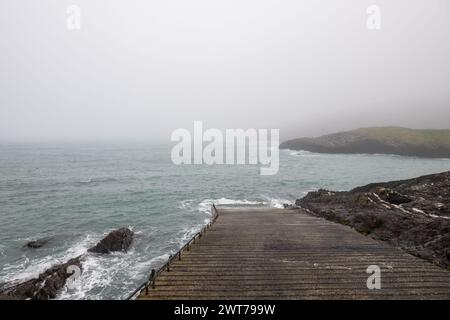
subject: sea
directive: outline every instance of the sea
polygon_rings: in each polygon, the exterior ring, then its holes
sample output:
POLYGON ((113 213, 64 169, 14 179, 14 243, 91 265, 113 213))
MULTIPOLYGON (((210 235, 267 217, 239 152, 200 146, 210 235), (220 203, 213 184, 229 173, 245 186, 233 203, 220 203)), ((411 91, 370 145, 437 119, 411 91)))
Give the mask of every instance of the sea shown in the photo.
POLYGON ((189 239, 211 219, 211 205, 256 205, 282 208, 284 204, 291 204, 311 191, 321 188, 332 190, 347 190, 370 183, 403 179, 450 170, 450 159, 429 159, 391 155, 345 154, 320 154, 303 151, 281 150, 278 175, 260 176, 260 165, 174 165, 171 160, 171 144, 151 142, 67 143, 0 143, 0 283, 30 279, 49 267, 85 253, 109 232, 120 227, 130 227, 135 233, 134 241, 129 251, 100 255, 89 254, 85 256, 82 273, 73 283, 58 294, 57 299, 125 299, 148 278, 151 269, 159 267, 189 239), (41 248, 31 249, 23 246, 29 241, 50 236, 51 241, 41 248))

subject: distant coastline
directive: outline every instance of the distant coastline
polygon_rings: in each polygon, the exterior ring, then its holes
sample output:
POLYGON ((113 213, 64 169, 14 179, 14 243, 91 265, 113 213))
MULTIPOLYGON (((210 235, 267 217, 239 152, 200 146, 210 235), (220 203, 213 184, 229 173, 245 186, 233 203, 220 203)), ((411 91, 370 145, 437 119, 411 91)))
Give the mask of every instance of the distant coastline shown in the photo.
POLYGON ((450 158, 450 130, 420 130, 397 127, 372 127, 370 128, 362 128, 350 131, 336 133, 313 138, 301 138, 289 140, 280 144, 280 149, 302 150, 320 153, 334 153, 353 154, 357 153, 378 154, 391 154, 405 156, 412 156, 430 158, 450 158))

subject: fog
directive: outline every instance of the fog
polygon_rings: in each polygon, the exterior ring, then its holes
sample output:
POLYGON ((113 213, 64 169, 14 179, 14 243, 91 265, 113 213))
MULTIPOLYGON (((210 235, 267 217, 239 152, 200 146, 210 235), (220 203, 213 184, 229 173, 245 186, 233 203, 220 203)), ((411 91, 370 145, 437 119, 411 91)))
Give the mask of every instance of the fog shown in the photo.
POLYGON ((308 136, 368 126, 396 125, 415 128, 448 128, 450 116, 450 0, 398 0, 394 1, 336 0, 167 0, 154 1, 82 0, 1 0, 0 8, 0 140, 101 140, 128 139, 169 141, 171 132, 178 128, 192 129, 194 120, 202 120, 207 127, 222 128, 279 128, 282 139, 299 136, 308 136), (380 30, 368 30, 366 9, 373 4, 381 9, 380 30), (81 28, 73 30, 67 27, 68 5, 79 5, 81 28))

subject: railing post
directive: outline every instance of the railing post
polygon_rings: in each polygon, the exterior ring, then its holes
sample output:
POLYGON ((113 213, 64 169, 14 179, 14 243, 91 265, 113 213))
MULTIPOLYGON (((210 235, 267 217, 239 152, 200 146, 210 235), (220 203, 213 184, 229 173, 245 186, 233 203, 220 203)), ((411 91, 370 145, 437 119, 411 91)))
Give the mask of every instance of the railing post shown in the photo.
POLYGON ((181 250, 178 255, 178 259, 180 262, 181 258, 181 250))
POLYGON ((172 259, 172 255, 169 255, 169 260, 167 266, 167 272, 170 272, 170 264, 172 259))
POLYGON ((155 287, 155 273, 156 275, 155 269, 152 269, 150 277, 152 280, 152 289, 156 288, 155 287))

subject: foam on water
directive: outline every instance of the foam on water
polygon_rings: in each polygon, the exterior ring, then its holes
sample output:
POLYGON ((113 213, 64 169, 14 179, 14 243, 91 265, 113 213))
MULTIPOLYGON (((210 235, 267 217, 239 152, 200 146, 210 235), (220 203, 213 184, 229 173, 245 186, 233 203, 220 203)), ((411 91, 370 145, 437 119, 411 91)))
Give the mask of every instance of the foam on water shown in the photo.
POLYGON ((218 205, 235 206, 239 206, 241 205, 246 206, 257 205, 255 206, 262 205, 267 205, 268 202, 264 201, 257 200, 237 199, 219 198, 217 199, 206 199, 201 202, 198 207, 199 211, 211 214, 211 208, 213 204, 218 205))
POLYGON ((278 198, 270 198, 269 201, 270 207, 279 208, 284 208, 284 205, 293 205, 295 202, 295 200, 291 200, 278 198))
POLYGON ((291 156, 306 157, 317 157, 321 155, 321 154, 303 150, 296 150, 284 149, 283 151, 287 153, 291 156))
POLYGON ((24 253, 19 260, 12 264, 5 264, 2 269, 2 274, 0 278, 0 282, 13 282, 15 283, 25 281, 30 279, 37 278, 39 274, 43 272, 52 266, 58 264, 63 263, 73 258, 80 256, 86 252, 95 237, 89 234, 88 234, 79 242, 78 242, 64 251, 57 252, 57 253, 31 259, 24 253))

